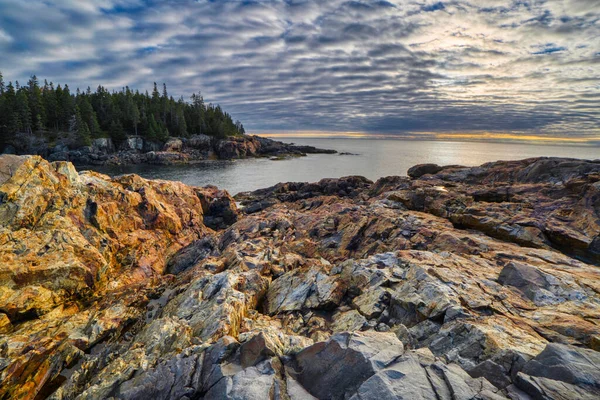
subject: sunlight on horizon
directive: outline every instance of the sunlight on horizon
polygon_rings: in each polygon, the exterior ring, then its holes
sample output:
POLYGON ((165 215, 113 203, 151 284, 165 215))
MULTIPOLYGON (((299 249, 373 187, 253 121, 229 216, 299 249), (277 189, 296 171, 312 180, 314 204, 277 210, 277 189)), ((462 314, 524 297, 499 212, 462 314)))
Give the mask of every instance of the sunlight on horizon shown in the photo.
POLYGON ((382 134, 363 132, 342 132, 320 131, 300 131, 270 132, 254 132, 259 136, 277 139, 310 138, 316 138, 377 139, 414 140, 466 141, 474 141, 507 142, 556 145, 600 146, 600 136, 584 137, 569 137, 547 136, 519 133, 507 132, 503 133, 499 132, 414 132, 398 134, 382 134))

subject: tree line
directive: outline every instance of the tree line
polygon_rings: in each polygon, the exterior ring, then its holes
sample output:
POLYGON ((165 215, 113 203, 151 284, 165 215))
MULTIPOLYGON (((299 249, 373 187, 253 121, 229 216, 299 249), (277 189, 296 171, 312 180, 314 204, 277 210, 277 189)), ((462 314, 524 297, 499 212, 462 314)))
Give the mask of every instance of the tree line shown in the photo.
POLYGON ((200 92, 191 96, 190 101, 185 101, 183 97, 177 100, 168 95, 166 83, 162 85, 162 93, 155 82, 152 92, 141 93, 128 87, 123 88, 119 91, 108 91, 104 86, 98 86, 94 92, 89 86, 84 92, 77 88, 73 94, 68 85, 56 85, 46 80, 42 85, 34 74, 25 85, 20 85, 18 81, 5 83, 0 72, 0 145, 9 144, 18 135, 45 135, 50 136, 59 132, 72 132, 80 145, 90 145, 92 138, 109 137, 118 143, 130 135, 138 135, 150 140, 165 142, 170 137, 187 137, 194 134, 204 134, 217 137, 240 135, 245 133, 243 125, 238 121, 234 122, 231 116, 218 105, 206 104, 200 92))

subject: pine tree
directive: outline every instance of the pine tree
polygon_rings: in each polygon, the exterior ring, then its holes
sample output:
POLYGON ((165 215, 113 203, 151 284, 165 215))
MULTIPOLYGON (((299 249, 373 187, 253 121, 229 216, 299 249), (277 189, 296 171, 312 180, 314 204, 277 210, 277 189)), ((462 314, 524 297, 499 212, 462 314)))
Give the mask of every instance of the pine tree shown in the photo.
POLYGON ((110 129, 109 131, 110 137, 114 140, 118 142, 125 140, 127 136, 122 125, 119 121, 113 120, 110 125, 110 129))
POLYGON ((100 137, 102 135, 102 131, 95 112, 93 112, 91 118, 89 122, 89 128, 93 137, 96 138, 100 137))
MULTIPOLYGON (((156 82, 154 82, 153 87, 152 96, 152 100, 153 112, 158 112, 158 111, 160 104, 160 96, 159 91, 158 91, 156 82)), ((159 115, 155 115, 155 119, 157 116, 159 115)))
POLYGON ((0 149, 4 147, 7 143, 9 138, 7 127, 9 114, 8 110, 9 104, 8 104, 4 95, 6 88, 3 79, 1 71, 0 73, 0 149))
POLYGON ((48 84, 46 80, 42 92, 42 102, 44 110, 45 117, 45 121, 44 125, 48 128, 58 130, 58 108, 55 91, 53 83, 48 84))
POLYGON ((60 84, 58 84, 55 90, 54 95, 56 103, 56 108, 55 115, 56 119, 55 122, 56 130, 64 129, 66 121, 63 120, 65 113, 63 109, 63 100, 62 102, 63 94, 63 90, 60 84))
POLYGON ((45 114, 45 110, 43 106, 42 94, 37 77, 34 74, 28 82, 29 92, 28 97, 30 112, 31 110, 31 119, 33 123, 34 130, 38 131, 44 129, 45 114))
POLYGON ((177 132, 177 136, 184 137, 188 136, 187 135, 187 125, 185 119, 183 108, 180 103, 180 107, 177 108, 176 120, 177 132))
POLYGON ((80 145, 89 146, 91 145, 91 133, 87 123, 86 123, 82 117, 80 110, 78 106, 76 106, 72 124, 71 131, 75 131, 77 134, 77 138, 80 145))
POLYGON ((17 91, 15 103, 15 108, 14 112, 18 114, 19 127, 18 131, 26 133, 32 133, 32 124, 31 113, 28 102, 27 90, 24 87, 17 91))
POLYGON ((3 142, 8 143, 14 136, 19 130, 21 124, 19 118, 19 114, 16 109, 16 94, 15 89, 11 81, 6 88, 6 90, 3 96, 4 100, 5 123, 6 125, 3 136, 3 142))
POLYGON ((73 100, 70 93, 69 86, 64 84, 60 98, 57 93, 57 99, 60 103, 59 114, 59 124, 66 127, 74 114, 74 109, 73 100))
POLYGON ((163 91, 161 100, 162 110, 162 120, 163 124, 167 124, 167 109, 168 99, 167 88, 165 83, 163 83, 163 91))
POLYGON ((161 134, 160 127, 159 127, 153 114, 150 114, 149 118, 148 119, 148 128, 147 137, 150 139, 157 139, 161 134))
POLYGON ((246 131, 239 120, 234 123, 230 115, 217 106, 206 104, 200 92, 193 94, 189 103, 182 99, 176 100, 168 94, 166 84, 163 84, 161 94, 155 82, 151 93, 134 91, 127 86, 118 91, 110 92, 100 85, 94 93, 89 86, 85 91, 76 90, 75 94, 71 94, 68 85, 61 86, 45 80, 42 88, 35 74, 30 79, 27 85, 21 86, 18 82, 5 84, 0 72, 0 145, 10 144, 16 133, 31 133, 35 130, 43 132, 47 130, 57 132, 71 130, 76 133, 82 144, 108 133, 116 141, 124 140, 129 135, 140 134, 151 140, 167 141, 171 134, 182 137, 200 133, 222 137, 242 134, 246 131))

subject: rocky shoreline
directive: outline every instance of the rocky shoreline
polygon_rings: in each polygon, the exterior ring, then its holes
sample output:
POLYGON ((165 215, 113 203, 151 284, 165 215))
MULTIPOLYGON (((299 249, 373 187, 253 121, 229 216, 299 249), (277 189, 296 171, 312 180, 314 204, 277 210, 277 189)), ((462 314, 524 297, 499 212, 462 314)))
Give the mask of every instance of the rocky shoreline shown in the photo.
POLYGON ((233 197, 216 187, 194 188, 175 182, 146 180, 132 174, 115 178, 89 171, 78 173, 70 162, 49 162, 37 156, 2 155, 0 165, 0 398, 28 399, 378 399, 598 399, 600 389, 600 161, 545 158, 490 163, 477 167, 422 165, 409 169, 409 177, 386 177, 373 182, 361 177, 326 179, 316 183, 286 183, 233 197))
POLYGON ((93 139, 90 146, 78 146, 73 138, 68 137, 61 140, 56 144, 50 145, 45 137, 30 137, 24 138, 4 152, 15 154, 33 154, 42 156, 50 161, 68 161, 79 166, 149 164, 161 165, 188 164, 206 160, 213 160, 217 159, 226 160, 259 157, 265 157, 275 159, 303 156, 310 154, 337 154, 336 150, 322 149, 311 146, 289 144, 254 135, 233 136, 225 138, 217 138, 205 135, 194 135, 187 138, 172 137, 165 143, 150 141, 138 136, 132 136, 117 145, 109 138, 103 138, 93 139))

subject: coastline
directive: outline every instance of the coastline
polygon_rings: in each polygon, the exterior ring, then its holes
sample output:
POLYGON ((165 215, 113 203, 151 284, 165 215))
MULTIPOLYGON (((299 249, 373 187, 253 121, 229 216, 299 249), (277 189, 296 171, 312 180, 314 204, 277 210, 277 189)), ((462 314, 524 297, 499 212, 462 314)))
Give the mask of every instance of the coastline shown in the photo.
POLYGON ((105 398, 166 398, 187 396, 191 398, 268 398, 274 389, 283 397, 341 398, 376 391, 416 390, 415 398, 435 398, 437 393, 466 392, 468 398, 499 399, 556 393, 564 398, 598 396, 600 326, 593 321, 600 313, 600 161, 548 158, 492 162, 475 167, 420 165, 410 169, 407 177, 391 176, 373 181, 357 176, 306 183, 284 183, 232 197, 216 187, 191 187, 175 181, 147 180, 133 174, 112 178, 89 170, 78 173, 71 162, 49 162, 37 156, 4 155, 0 157, 0 359, 2 363, 0 397, 105 398), (165 387, 164 377, 178 377, 165 387))
POLYGON ((110 138, 93 139, 90 146, 76 146, 68 139, 51 146, 48 142, 35 140, 25 141, 9 148, 8 154, 30 155, 40 155, 51 161, 68 161, 78 166, 136 165, 137 164, 164 165, 193 164, 200 161, 240 159, 249 158, 270 158, 276 160, 292 157, 299 157, 308 154, 337 154, 335 150, 317 148, 312 146, 289 144, 253 135, 234 136, 223 138, 218 138, 205 135, 193 135, 187 138, 172 137, 165 143, 150 141, 138 136, 131 136, 116 146, 110 138))

